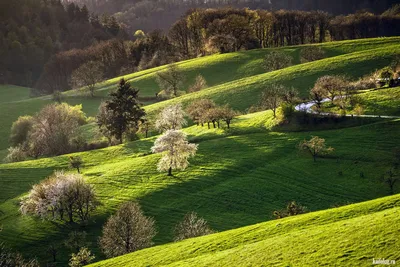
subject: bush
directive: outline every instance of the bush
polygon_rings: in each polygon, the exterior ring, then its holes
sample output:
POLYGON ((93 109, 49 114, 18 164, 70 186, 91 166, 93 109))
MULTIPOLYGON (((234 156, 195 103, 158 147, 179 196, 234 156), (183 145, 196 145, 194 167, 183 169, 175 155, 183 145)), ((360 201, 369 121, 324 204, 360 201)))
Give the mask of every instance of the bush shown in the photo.
POLYGON ((193 212, 186 214, 182 222, 178 223, 175 228, 174 234, 175 236, 174 241, 178 241, 186 239, 195 237, 202 236, 214 233, 214 231, 208 226, 207 221, 200 217, 194 212, 193 212))
POLYGON ((27 140, 28 139, 28 135, 34 123, 34 121, 32 116, 20 116, 13 124, 11 129, 10 140, 11 146, 16 146, 24 144, 27 140))
POLYGON ((292 57, 282 52, 276 51, 271 51, 265 58, 263 64, 265 70, 269 72, 281 69, 288 67, 292 65, 292 57))
POLYGON ((310 46, 303 48, 300 53, 300 58, 302 63, 314 61, 323 59, 324 57, 325 59, 325 53, 320 47, 316 46, 310 46))
POLYGON ((5 159, 4 158, 4 162, 8 163, 24 161, 27 157, 27 155, 23 148, 21 146, 17 146, 15 147, 11 147, 8 149, 8 153, 5 159))
POLYGON ((20 117, 13 125, 10 139, 14 143, 22 144, 21 148, 27 154, 36 158, 42 155, 49 156, 64 154, 81 149, 85 143, 79 129, 81 125, 85 124, 87 119, 85 115, 82 111, 82 105, 70 106, 65 103, 60 104, 51 104, 46 106, 38 113, 33 117, 20 117))
POLYGON ((156 233, 153 219, 145 216, 139 204, 131 202, 127 202, 122 205, 115 215, 111 216, 103 227, 103 234, 99 241, 101 249, 107 257, 114 257, 149 247, 153 244, 152 240, 156 233))
POLYGON ((77 174, 65 174, 62 172, 55 172, 52 176, 46 179, 32 188, 27 197, 23 198, 20 204, 20 210, 23 215, 35 215, 45 219, 67 221, 71 223, 77 219, 81 222, 85 222, 89 219, 90 215, 95 209, 97 207, 98 203, 93 187, 85 182, 82 176, 77 174))
POLYGON ((306 207, 296 203, 295 201, 290 201, 292 202, 289 202, 286 208, 287 209, 275 211, 273 213, 276 219, 285 218, 283 217, 293 216, 305 213, 307 212, 307 208, 306 207))
POLYGON ((84 247, 80 249, 78 253, 73 253, 69 262, 69 266, 74 267, 80 267, 85 266, 92 262, 95 257, 90 251, 88 248, 84 247))
POLYGON ((80 232, 74 231, 69 234, 67 239, 64 243, 66 247, 75 252, 79 252, 80 248, 88 245, 88 243, 86 241, 87 233, 83 231, 84 232, 80 232))
POLYGON ((198 75, 196 78, 195 82, 188 90, 188 92, 196 92, 201 90, 207 87, 207 83, 205 79, 202 75, 198 75))

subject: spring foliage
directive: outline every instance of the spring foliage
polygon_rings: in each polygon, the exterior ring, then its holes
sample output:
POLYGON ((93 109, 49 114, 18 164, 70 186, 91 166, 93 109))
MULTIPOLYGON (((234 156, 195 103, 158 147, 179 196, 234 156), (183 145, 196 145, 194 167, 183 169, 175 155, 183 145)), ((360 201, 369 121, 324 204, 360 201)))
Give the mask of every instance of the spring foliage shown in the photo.
POLYGON ((71 223, 76 219, 82 222, 87 221, 98 204, 94 189, 90 184, 86 183, 81 175, 75 174, 66 174, 62 172, 55 172, 52 176, 33 186, 27 197, 23 198, 20 204, 20 210, 23 215, 35 215, 40 217, 43 219, 67 221, 71 223))
POLYGON ((155 141, 154 145, 151 149, 153 153, 162 153, 162 157, 158 163, 157 167, 160 172, 167 171, 168 169, 168 175, 171 176, 173 170, 177 169, 182 170, 186 169, 189 164, 188 158, 193 157, 196 153, 198 146, 197 144, 192 144, 187 141, 187 136, 182 131, 176 130, 168 130, 155 141))

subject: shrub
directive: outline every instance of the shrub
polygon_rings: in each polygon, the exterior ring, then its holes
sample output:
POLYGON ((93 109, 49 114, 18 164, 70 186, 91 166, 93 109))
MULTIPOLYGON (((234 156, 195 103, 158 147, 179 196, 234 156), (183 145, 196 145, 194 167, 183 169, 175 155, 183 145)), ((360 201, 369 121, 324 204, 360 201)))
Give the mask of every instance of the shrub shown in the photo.
POLYGON ((92 262, 92 261, 95 257, 90 251, 88 248, 84 247, 80 249, 78 253, 75 254, 75 253, 72 254, 69 262, 69 266, 74 267, 80 267, 85 266, 92 262))
POLYGON ((127 202, 122 205, 115 215, 112 215, 107 221, 103 228, 103 234, 99 241, 102 250, 107 257, 114 257, 149 247, 153 244, 152 240, 156 233, 153 219, 145 216, 139 204, 131 202, 127 202))
POLYGON ((214 233, 214 232, 208 225, 207 221, 200 217, 194 212, 189 212, 191 213, 186 214, 184 218, 181 222, 177 224, 175 228, 174 233, 175 236, 174 241, 178 241, 186 239, 195 237, 202 236, 214 233))
POLYGON ((27 155, 23 148, 20 146, 15 146, 17 147, 12 147, 8 148, 8 153, 5 159, 4 158, 4 162, 8 163, 24 161, 27 157, 27 155))
POLYGON ((29 132, 32 128, 34 121, 32 116, 20 116, 13 124, 11 129, 10 140, 11 146, 16 146, 24 144, 27 141, 29 132))
POLYGON ((264 69, 268 72, 277 70, 288 67, 292 65, 292 57, 282 52, 276 51, 271 51, 265 58, 263 62, 264 69))
POLYGON ((88 245, 88 243, 86 241, 87 233, 83 231, 84 232, 80 232, 74 231, 70 233, 69 234, 67 239, 64 243, 66 247, 75 252, 79 252, 80 248, 88 245))
POLYGON ((75 141, 81 140, 79 128, 82 125, 86 123, 86 117, 82 110, 82 105, 70 106, 65 103, 60 104, 51 104, 46 106, 37 114, 33 117, 21 117, 13 124, 11 138, 10 138, 15 143, 24 143, 21 147, 27 154, 36 158, 42 155, 50 156, 68 153, 77 148, 77 144, 82 146, 82 142, 78 143, 75 141))
POLYGON ((33 186, 27 197, 23 198, 20 204, 20 210, 23 215, 35 215, 45 219, 67 221, 71 223, 77 219, 81 222, 87 221, 92 213, 98 205, 98 202, 93 187, 85 182, 82 176, 77 174, 65 174, 62 172, 56 172, 51 176, 40 183, 33 186))
POLYGON ((283 217, 293 216, 305 213, 307 212, 307 208, 306 207, 296 203, 295 201, 290 201, 292 202, 289 202, 286 208, 287 209, 275 211, 273 213, 276 219, 285 218, 283 217))
POLYGON ((0 266, 3 267, 40 267, 40 266, 37 260, 25 260, 21 254, 13 252, 6 248, 5 248, 3 244, 0 244, 0 266))
POLYGON ((314 61, 323 59, 324 57, 325 59, 325 53, 320 47, 316 46, 310 46, 303 48, 300 53, 300 58, 302 63, 314 61))

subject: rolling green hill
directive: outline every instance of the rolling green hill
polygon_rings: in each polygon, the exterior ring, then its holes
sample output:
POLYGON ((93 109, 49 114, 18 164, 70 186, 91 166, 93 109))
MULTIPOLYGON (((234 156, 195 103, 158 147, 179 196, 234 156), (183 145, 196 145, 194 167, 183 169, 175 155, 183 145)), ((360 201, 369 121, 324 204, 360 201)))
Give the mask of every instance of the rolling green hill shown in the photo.
POLYGON ((171 244, 151 248, 97 263, 89 266, 105 266, 109 267, 124 266, 243 266, 371 266, 374 259, 400 260, 400 242, 398 238, 400 218, 400 195, 322 211, 249 226, 233 230, 171 244))
MULTIPOLYGON (((146 213, 156 218, 158 233, 155 240, 157 244, 171 242, 173 226, 189 211, 196 211, 208 221, 215 230, 222 231, 265 221, 271 219, 273 211, 284 207, 288 201, 295 200, 306 206, 312 211, 330 208, 334 205, 364 201, 387 195, 388 187, 378 179, 388 168, 392 159, 392 150, 399 142, 400 119, 349 128, 311 132, 272 132, 265 129, 265 123, 271 119, 271 112, 260 112, 239 117, 234 121, 232 130, 200 128, 195 126, 185 129, 192 140, 199 144, 199 150, 190 167, 185 172, 176 172, 174 177, 170 178, 156 170, 157 155, 148 154, 155 137, 91 152, 80 153, 85 163, 84 176, 94 185, 102 204, 87 227, 65 226, 19 215, 17 203, 20 197, 28 191, 32 184, 46 177, 55 169, 67 168, 68 156, 63 156, 11 164, 0 164, 0 224, 4 226, 0 236, 8 245, 29 255, 35 255, 44 260, 49 258, 44 251, 51 241, 60 243, 73 228, 87 231, 91 242, 90 249, 101 258, 97 245, 97 239, 105 219, 124 201, 135 200, 140 202, 146 213), (298 142, 313 135, 323 136, 336 151, 333 156, 313 162, 310 156, 299 153, 296 148, 298 142), (359 177, 363 171, 365 178, 359 177)), ((68 252, 65 248, 59 256, 65 262, 68 252)))
MULTIPOLYGON (((319 76, 332 72, 339 73, 348 71, 350 77, 358 77, 389 64, 392 56, 399 51, 398 46, 400 37, 386 38, 366 39, 319 44, 325 51, 328 58, 320 62, 315 62, 294 66, 285 70, 264 74, 261 64, 265 55, 270 51, 275 49, 263 49, 210 56, 179 62, 180 69, 186 77, 185 88, 194 82, 195 77, 199 74, 203 75, 207 81, 209 88, 197 94, 184 96, 173 101, 181 101, 186 103, 196 97, 212 97, 218 102, 228 103, 237 109, 244 110, 252 105, 263 87, 273 82, 282 82, 288 85, 293 85, 302 91, 302 95, 307 96, 306 92, 319 76)), ((8 146, 8 138, 11 125, 19 116, 33 114, 45 105, 51 102, 51 97, 47 96, 11 103, 0 103, 0 122, 2 126, 0 130, 0 156, 4 155, 8 146)), ((100 103, 115 86, 121 77, 106 81, 98 86, 95 99, 83 96, 77 91, 71 91, 64 93, 64 101, 70 104, 82 104, 85 112, 90 116, 95 116, 100 103)), ((140 94, 144 99, 146 104, 154 102, 155 93, 159 91, 156 81, 156 72, 166 70, 166 66, 155 68, 123 76, 135 86, 140 89, 140 94)), ((293 56, 294 64, 300 64, 299 55, 301 48, 306 46, 295 46, 276 49, 293 56)), ((165 102, 148 107, 151 112, 171 102, 165 102)))
MULTIPOLYGON (((388 186, 379 179, 391 166, 394 148, 400 145, 400 120, 356 119, 301 131, 295 127, 271 127, 272 111, 265 111, 241 116, 233 120, 232 129, 210 129, 194 126, 184 129, 191 141, 199 144, 199 151, 186 171, 175 173, 174 177, 167 177, 165 173, 158 173, 156 167, 159 156, 149 153, 156 136, 121 145, 78 154, 84 160, 83 175, 94 186, 102 204, 86 226, 66 225, 19 215, 18 202, 32 186, 56 170, 68 168, 68 155, 10 164, 0 164, 0 224, 3 228, 0 238, 7 245, 29 257, 37 257, 45 264, 50 258, 45 249, 52 243, 62 244, 69 232, 75 230, 88 232, 89 248, 97 255, 96 260, 103 259, 97 245, 103 223, 123 202, 131 200, 140 202, 146 214, 155 217, 158 232, 155 241, 158 246, 173 240, 172 230, 188 211, 194 211, 206 219, 214 230, 224 231, 272 220, 272 211, 286 207, 287 202, 294 200, 314 211, 328 209, 334 206, 370 200, 388 195, 388 186), (335 150, 334 154, 314 162, 310 156, 298 152, 297 143, 312 136, 322 136, 335 150)), ((210 87, 202 91, 146 106, 148 113, 154 113, 172 103, 186 103, 199 98, 211 98, 220 104, 228 104, 237 110, 244 111, 256 103, 262 90, 274 82, 297 87, 304 98, 317 78, 326 74, 344 74, 356 78, 389 64, 394 55, 400 53, 400 38, 381 38, 321 44, 329 58, 299 65, 299 47, 288 47, 279 49, 293 55, 296 65, 265 74, 260 65, 268 49, 209 56, 178 63, 187 77, 187 87, 199 72, 205 77, 210 87)), ((288 260, 287 264, 303 265, 308 258, 315 264, 330 264, 335 260, 346 262, 347 258, 363 260, 371 256, 372 250, 360 256, 360 247, 349 248, 348 255, 338 245, 332 246, 334 254, 322 257, 328 247, 312 252, 317 241, 329 242, 328 235, 333 242, 342 242, 345 234, 332 237, 334 232, 352 233, 362 224, 370 224, 385 212, 391 221, 399 212, 396 207, 399 198, 388 198, 369 206, 363 204, 282 220, 293 231, 283 234, 288 228, 272 230, 277 221, 262 224, 219 234, 197 240, 210 244, 209 249, 198 248, 191 258, 178 251, 194 240, 161 247, 181 254, 176 258, 160 257, 160 262, 149 254, 138 260, 140 264, 175 264, 210 265, 210 251, 215 252, 222 265, 229 263, 229 259, 246 264, 238 258, 244 255, 256 263, 259 259, 274 264, 273 258, 288 260), (253 243, 240 239, 248 231, 253 243), (291 246, 297 258, 286 258, 291 246), (259 253, 267 248, 272 250, 263 259, 259 253), (258 227, 265 233, 259 236, 252 230, 258 227), (291 244, 290 240, 298 237, 301 242, 297 245, 291 244), (315 239, 306 240, 305 232, 312 234, 315 239), (249 255, 237 253, 244 246, 249 255), (220 238, 225 245, 212 245, 220 238), (225 241, 232 232, 232 242, 225 241), (284 247, 279 256, 278 246, 284 247), (301 244, 310 250, 303 251, 301 244), (350 227, 342 226, 343 221, 350 227)), ((11 125, 20 115, 33 114, 52 101, 50 96, 28 99, 28 89, 3 86, 5 97, 0 102, 0 157, 5 154, 11 125)), ((71 104, 81 104, 90 117, 95 115, 100 102, 118 81, 119 77, 100 84, 95 98, 87 98, 74 91, 64 93, 65 101, 71 104)), ((157 71, 165 69, 164 66, 124 76, 135 86, 141 89, 141 96, 150 99, 158 90, 155 80, 157 71)), ((349 243, 365 239, 372 244, 375 233, 381 230, 391 238, 394 230, 388 226, 391 222, 382 222, 378 227, 363 235, 349 237, 349 243)), ((61 247, 59 256, 60 266, 64 266, 71 252, 61 247)), ((382 257, 399 256, 383 249, 382 257)), ((396 102, 383 99, 384 106, 395 106, 396 102)), ((370 92, 375 98, 384 99, 384 94, 370 92)), ((392 246, 392 241, 387 242, 383 248, 392 246)), ((127 260, 119 257, 116 262, 127 260)), ((88 124, 86 131, 92 130, 88 124)))

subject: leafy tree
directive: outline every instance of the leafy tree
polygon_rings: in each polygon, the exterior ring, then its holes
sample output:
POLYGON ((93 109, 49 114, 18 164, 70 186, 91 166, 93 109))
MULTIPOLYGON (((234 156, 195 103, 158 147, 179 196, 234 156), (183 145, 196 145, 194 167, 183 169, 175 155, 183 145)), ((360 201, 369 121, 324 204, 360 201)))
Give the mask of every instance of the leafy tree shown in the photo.
MULTIPOLYGON (((80 144, 75 141, 82 139, 79 128, 82 125, 86 123, 86 117, 82 110, 82 105, 70 106, 65 103, 60 104, 51 104, 46 106, 38 113, 32 117, 21 117, 15 123, 12 130, 11 138, 14 143, 21 143, 18 149, 28 155, 36 157, 43 155, 58 155, 71 152, 73 150, 79 149, 80 144)), ((11 149, 10 153, 16 152, 15 149, 11 149)))
POLYGON ((134 127, 136 130, 141 119, 145 116, 145 112, 138 100, 138 95, 139 91, 133 88, 123 79, 121 79, 117 91, 110 93, 111 99, 106 102, 106 107, 109 112, 110 120, 106 119, 104 127, 117 139, 119 140, 122 145, 123 142, 123 134, 134 127))
POLYGON ((292 202, 289 202, 285 210, 282 210, 274 211, 273 214, 277 220, 285 217, 299 215, 307 212, 307 208, 306 207, 299 204, 294 201, 290 201, 292 202))
POLYGON ((8 151, 7 155, 4 160, 5 163, 20 162, 26 160, 27 156, 27 154, 24 149, 21 145, 19 145, 15 147, 11 147, 6 151, 8 151))
POLYGON ((94 97, 95 85, 100 82, 101 82, 104 76, 103 66, 102 66, 100 62, 91 61, 87 61, 89 62, 83 64, 72 73, 71 78, 73 85, 78 89, 81 87, 86 87, 90 93, 91 97, 94 97))
POLYGON ((74 267, 80 267, 85 266, 91 263, 95 257, 90 251, 88 248, 84 247, 80 249, 78 253, 75 254, 75 253, 72 254, 69 262, 69 266, 74 267))
POLYGON ((167 67, 167 71, 161 71, 157 73, 157 81, 161 89, 165 91, 168 95, 175 97, 178 96, 178 93, 180 90, 184 81, 184 76, 176 64, 171 64, 167 67))
POLYGON ((142 119, 139 126, 139 131, 145 134, 145 138, 147 138, 150 130, 151 131, 154 127, 154 123, 151 120, 146 117, 142 119))
POLYGON ((319 136, 314 136, 309 141, 305 140, 299 143, 299 150, 309 152, 313 157, 314 162, 316 162, 316 158, 321 155, 324 155, 332 153, 334 149, 331 147, 327 147, 325 143, 325 139, 318 137, 319 136))
POLYGON ((175 236, 174 241, 179 241, 190 238, 202 236, 214 233, 214 231, 209 227, 208 223, 204 219, 200 217, 195 212, 191 212, 187 214, 186 214, 183 220, 177 224, 175 228, 174 233, 175 236))
POLYGON ((182 108, 183 107, 180 104, 176 105, 172 105, 165 108, 164 108, 158 116, 155 124, 155 128, 159 130, 160 132, 164 132, 168 130, 178 130, 182 128, 183 126, 187 124, 187 122, 185 119, 185 113, 182 108))
POLYGON ((196 78, 194 83, 193 85, 189 87, 188 91, 192 93, 192 92, 196 92, 201 90, 207 88, 207 83, 205 79, 202 75, 199 74, 196 78))
POLYGON ((272 51, 266 56, 263 62, 264 69, 268 72, 277 70, 282 69, 288 67, 292 65, 292 57, 283 52, 277 51, 272 51))
POLYGON ((82 176, 75 174, 65 174, 62 172, 55 172, 52 176, 33 186, 28 195, 21 200, 20 207, 21 213, 25 215, 35 215, 45 219, 59 220, 66 221, 73 223, 76 218, 82 222, 87 221, 89 218, 91 213, 96 209, 98 202, 93 187, 85 182, 82 176))
POLYGON ((279 107, 283 100, 282 95, 285 91, 286 90, 284 86, 276 84, 272 84, 270 87, 264 90, 261 97, 261 101, 260 106, 264 109, 271 109, 273 112, 274 119, 276 116, 276 111, 278 107, 279 107))
POLYGON ((156 233, 153 219, 144 215, 139 204, 131 202, 125 202, 119 209, 116 214, 111 216, 107 221, 103 228, 103 234, 99 241, 102 250, 107 257, 114 257, 149 247, 153 244, 152 240, 156 233))
POLYGON ((154 145, 151 149, 153 153, 163 153, 162 157, 158 163, 158 169, 160 172, 168 170, 168 176, 172 176, 172 170, 178 169, 183 170, 189 165, 188 158, 193 157, 196 153, 198 145, 189 143, 186 136, 182 131, 176 130, 168 130, 161 136, 155 141, 154 145))
POLYGON ((71 156, 70 155, 69 160, 70 167, 77 169, 77 172, 80 173, 80 168, 83 163, 82 159, 80 158, 82 157, 76 156, 71 156))

